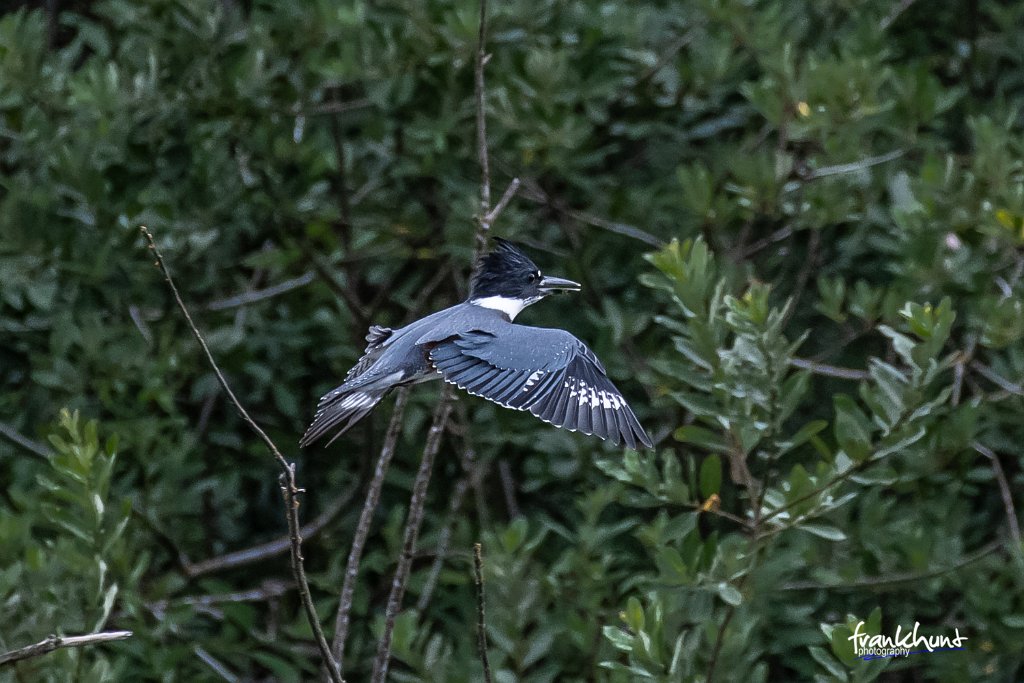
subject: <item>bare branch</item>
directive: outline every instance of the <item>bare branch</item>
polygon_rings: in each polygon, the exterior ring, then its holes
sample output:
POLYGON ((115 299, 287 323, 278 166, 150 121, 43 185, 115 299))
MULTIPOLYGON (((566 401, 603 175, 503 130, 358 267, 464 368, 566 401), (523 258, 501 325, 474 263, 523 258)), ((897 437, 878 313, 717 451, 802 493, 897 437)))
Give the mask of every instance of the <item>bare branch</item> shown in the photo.
POLYGON ((987 379, 1009 393, 1019 396, 1024 396, 1024 386, 1011 382, 995 372, 990 368, 979 361, 975 360, 970 362, 970 367, 987 379))
POLYGON ((856 172, 877 165, 889 162, 899 158, 905 154, 905 150, 899 149, 880 155, 866 158, 853 162, 848 163, 822 167, 813 171, 808 174, 807 179, 812 180, 830 176, 856 172))
POLYGON ((242 294, 214 301, 206 305, 206 309, 213 311, 229 309, 244 306, 274 297, 309 284, 315 279, 316 275, 314 271, 308 271, 299 276, 263 289, 248 291, 242 294))
POLYGON ((344 683, 322 631, 305 575, 301 546, 301 531, 298 519, 298 496, 302 491, 296 484, 294 465, 289 463, 263 429, 253 420, 237 398, 217 364, 205 340, 199 331, 182 299, 151 233, 144 225, 139 227, 147 240, 172 294, 224 391, 242 418, 265 444, 281 468, 280 482, 285 505, 291 544, 291 561, 293 574, 313 633, 322 658, 334 683, 344 683))
MULTIPOLYGON (((485 65, 488 58, 486 54, 487 0, 480 0, 479 7, 479 22, 478 41, 474 72, 475 76, 476 122, 478 159, 481 171, 480 200, 480 210, 479 214, 482 219, 490 213, 490 174, 488 150, 486 134, 486 92, 484 74, 485 65)), ((477 249, 482 253, 484 246, 481 242, 487 239, 485 233, 487 229, 482 222, 477 237, 477 249)))
POLYGON ((52 453, 51 449, 42 443, 25 436, 12 426, 4 422, 0 422, 0 434, 32 454, 40 458, 45 459, 49 458, 52 453))
POLYGON ((706 680, 709 683, 713 683, 716 669, 719 657, 724 641, 725 632, 735 614, 736 608, 732 605, 728 605, 726 609, 726 613, 718 629, 707 671, 706 680))
POLYGON ((664 240, 632 225, 608 220, 583 211, 567 210, 565 214, 576 220, 617 234, 624 235, 658 248, 664 246, 664 240))
POLYGON ((793 226, 790 224, 787 225, 746 247, 737 255, 736 260, 742 260, 748 258, 771 245, 785 240, 793 234, 793 226))
POLYGON ((519 178, 513 178, 509 185, 496 206, 485 216, 484 220, 487 231, 493 223, 506 207, 519 189, 521 182, 519 178))
POLYGON ((241 680, 238 676, 231 672, 223 663, 218 660, 210 653, 199 645, 194 645, 192 649, 196 656, 208 666, 221 679, 230 683, 236 683, 241 680))
POLYGON ((520 511, 515 493, 516 489, 514 478, 509 464, 507 458, 500 458, 498 462, 498 470, 504 496, 509 519, 514 519, 520 516, 520 511))
POLYGON ((145 605, 158 619, 162 619, 170 605, 181 606, 188 606, 203 609, 213 608, 217 605, 229 603, 263 602, 284 595, 294 587, 292 583, 277 579, 269 579, 262 582, 258 588, 228 593, 183 596, 179 598, 169 599, 164 599, 145 605))
POLYGON ((61 636, 53 635, 38 643, 8 652, 0 655, 0 667, 23 660, 44 655, 61 648, 73 648, 127 639, 134 634, 130 631, 110 631, 78 636, 61 636))
POLYGON ((914 0, 900 0, 894 7, 890 13, 879 22, 879 30, 884 31, 888 29, 897 19, 905 11, 916 1, 914 0))
POLYGON ((528 178, 523 181, 524 189, 523 195, 526 199, 546 206, 553 210, 574 220, 640 241, 649 245, 660 248, 666 243, 658 237, 637 227, 627 224, 608 220, 586 212, 566 207, 561 201, 548 195, 535 180, 528 178))
POLYGON ((335 114, 343 113, 373 106, 372 103, 368 98, 362 98, 350 101, 333 101, 315 105, 301 112, 296 112, 297 115, 312 115, 335 114))
POLYGON ((973 441, 972 446, 976 451, 989 459, 1000 491, 1003 502, 1011 537, 1017 548, 1021 548, 1022 538, 1018 518, 1009 484, 997 454, 991 449, 977 441, 973 441))
POLYGON ((875 577, 844 583, 796 582, 781 585, 782 590, 792 591, 811 590, 857 590, 865 588, 884 590, 890 587, 903 590, 902 584, 935 578, 963 568, 980 560, 995 552, 1004 545, 1004 540, 998 539, 987 544, 974 553, 949 566, 925 572, 915 573, 899 573, 875 577))
POLYGON ((422 524, 427 490, 435 458, 439 450, 442 436, 451 408, 451 396, 450 385, 445 384, 435 411, 424 449, 420 467, 414 482, 404 534, 403 549, 396 568, 386 609, 384 631, 378 646, 371 680, 375 683, 382 683, 386 680, 389 667, 393 632, 397 616, 400 610, 416 547, 419 531, 422 524))
MULTIPOLYGON (((239 567, 265 560, 287 552, 292 540, 288 537, 282 537, 271 541, 197 562, 184 565, 185 572, 191 578, 239 567)), ((338 496, 313 520, 300 528, 300 537, 307 539, 317 534, 342 512, 348 505, 359 487, 355 480, 349 487, 338 496)))
POLYGON ((866 371, 862 370, 834 366, 807 359, 793 357, 789 361, 789 365, 801 369, 808 370, 815 374, 856 381, 866 380, 870 378, 870 373, 866 371))
POLYGON ((474 543, 474 570, 477 593, 477 623, 478 651, 483 666, 485 683, 491 683, 492 679, 487 649, 487 644, 485 614, 485 600, 483 571, 482 548, 481 543, 474 543))
POLYGON ((332 644, 332 652, 339 666, 339 670, 344 671, 344 649, 350 623, 350 617, 356 581, 365 544, 370 532, 373 515, 378 505, 385 475, 396 448, 410 391, 409 387, 401 387, 398 392, 385 438, 358 522, 347 562, 335 625, 335 632, 332 644))
POLYGON ((456 401, 455 406, 457 421, 457 427, 449 423, 449 431, 459 437, 464 444, 460 464, 463 474, 454 487, 445 521, 438 535, 435 556, 429 573, 416 604, 417 611, 423 612, 428 606, 448 554, 453 529, 470 487, 479 485, 484 468, 484 462, 480 461, 469 433, 470 421, 464 402, 456 401))

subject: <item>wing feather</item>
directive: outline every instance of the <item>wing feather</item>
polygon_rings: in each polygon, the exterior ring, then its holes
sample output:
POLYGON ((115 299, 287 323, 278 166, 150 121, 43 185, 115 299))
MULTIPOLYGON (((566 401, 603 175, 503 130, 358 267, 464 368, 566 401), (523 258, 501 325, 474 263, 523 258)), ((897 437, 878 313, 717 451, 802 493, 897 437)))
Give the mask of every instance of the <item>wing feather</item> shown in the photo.
POLYGON ((539 418, 554 425, 635 447, 638 442, 651 447, 651 441, 622 395, 607 376, 599 360, 582 342, 565 331, 508 324, 495 332, 475 330, 460 332, 440 341, 431 341, 428 354, 431 364, 450 383, 506 407, 527 411, 539 418))

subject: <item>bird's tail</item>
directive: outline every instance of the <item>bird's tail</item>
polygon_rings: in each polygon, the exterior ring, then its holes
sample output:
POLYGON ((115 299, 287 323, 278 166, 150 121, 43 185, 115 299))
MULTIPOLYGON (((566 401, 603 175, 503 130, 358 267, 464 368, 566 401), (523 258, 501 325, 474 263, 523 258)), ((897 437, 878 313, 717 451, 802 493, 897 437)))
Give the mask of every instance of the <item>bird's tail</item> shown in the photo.
POLYGON ((357 389, 348 389, 343 385, 325 395, 320 399, 314 419, 299 442, 300 447, 305 447, 317 441, 330 431, 341 425, 341 427, 325 445, 329 445, 372 410, 387 392, 387 388, 380 390, 363 388, 357 389))

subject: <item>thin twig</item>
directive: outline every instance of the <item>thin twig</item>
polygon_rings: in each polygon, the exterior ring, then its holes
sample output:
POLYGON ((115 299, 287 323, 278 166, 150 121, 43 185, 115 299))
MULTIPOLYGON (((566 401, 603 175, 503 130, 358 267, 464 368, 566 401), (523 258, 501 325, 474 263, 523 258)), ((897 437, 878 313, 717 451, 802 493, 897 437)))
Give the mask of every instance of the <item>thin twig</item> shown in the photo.
POLYGON ((462 402, 458 402, 456 406, 462 433, 461 436, 464 442, 461 464, 463 475, 456 484, 452 493, 448 511, 437 541, 435 557, 429 573, 416 604, 417 611, 423 612, 428 605, 438 581, 448 553, 453 529, 471 483, 479 476, 479 463, 476 456, 476 452, 468 438, 467 432, 468 426, 464 415, 466 411, 462 402))
POLYGON ((977 360, 970 361, 970 367, 984 377, 1004 390, 1019 396, 1024 396, 1024 386, 1012 382, 999 375, 990 368, 977 360))
POLYGON ((21 447, 30 453, 42 459, 48 459, 52 454, 52 450, 44 444, 25 436, 12 426, 4 422, 0 422, 0 434, 21 447))
POLYGON ((327 102, 313 106, 297 114, 309 115, 336 114, 343 113, 363 108, 372 107, 372 102, 367 98, 358 99, 346 102, 337 101, 327 102))
POLYGON ((238 295, 213 301, 206 306, 207 310, 215 311, 244 306, 274 297, 309 284, 315 279, 316 275, 314 271, 310 270, 297 277, 293 278, 263 289, 248 291, 238 295))
POLYGON ((790 320, 798 308, 800 300, 804 293, 812 271, 816 270, 819 257, 821 230, 812 228, 808 241, 807 253, 803 263, 797 275, 796 281, 783 317, 783 327, 790 320))
POLYGON ((77 636, 61 636, 53 635, 38 643, 14 650, 0 655, 0 667, 19 661, 44 655, 61 648, 73 648, 127 639, 134 634, 130 631, 109 631, 77 636))
POLYGON ((228 593, 183 596, 179 598, 169 599, 164 599, 145 605, 153 614, 159 616, 164 614, 170 605, 202 608, 206 608, 221 604, 228 604, 252 602, 263 602, 284 595, 293 588, 292 583, 277 579, 268 579, 261 584, 259 588, 228 593))
POLYGON ((482 548, 481 543, 474 543, 474 570, 477 593, 477 631, 478 651, 483 666, 485 683, 491 683, 492 679, 487 649, 486 625, 485 616, 485 597, 483 571, 482 548))
POLYGON ((1018 518, 1009 484, 997 454, 991 449, 977 441, 973 441, 972 446, 976 451, 989 459, 998 484, 1003 502, 1011 537, 1017 548, 1021 548, 1022 538, 1018 518))
MULTIPOLYGON (((762 525, 772 519, 789 511, 794 507, 823 493, 873 464, 879 462, 882 458, 868 458, 855 464, 842 472, 834 476, 822 485, 794 499, 764 516, 761 520, 762 525)), ((767 536, 788 527, 782 527, 763 535, 767 536)))
POLYGON ((280 477, 291 544, 291 559, 292 569, 304 608, 322 658, 334 683, 344 683, 323 633, 312 599, 309 586, 305 576, 301 546, 300 526, 298 520, 298 496, 302 491, 296 484, 294 465, 289 463, 263 429, 253 420, 237 398, 217 364, 205 340, 199 331, 182 299, 151 233, 145 226, 139 226, 156 258, 156 264, 164 275, 170 290, 189 327, 204 353, 222 388, 244 421, 268 448, 282 470, 280 477))
POLYGON ((476 250, 478 257, 486 248, 486 228, 483 221, 490 212, 490 201, 491 183, 486 132, 486 92, 484 74, 485 65, 488 60, 486 53, 487 0, 479 0, 479 20, 478 41, 474 72, 475 76, 476 124, 478 159, 481 171, 480 190, 480 212, 481 224, 477 236, 476 250))
MULTIPOLYGON (((265 560, 287 552, 290 547, 291 539, 286 536, 271 541, 190 564, 185 565, 185 572, 191 578, 235 568, 265 560)), ((347 507, 359 487, 357 479, 338 496, 312 521, 301 527, 300 532, 301 537, 307 540, 321 531, 347 507)))
POLYGON ((331 117, 330 122, 331 135, 334 146, 335 157, 337 166, 337 186, 336 191, 339 208, 341 233, 341 242, 346 255, 351 254, 352 240, 352 218, 347 176, 346 159, 343 134, 337 117, 331 117))
POLYGON ((900 0, 889 14, 880 21, 879 26, 879 31, 885 31, 895 22, 897 18, 911 6, 916 0, 900 0))
POLYGON ((724 641, 724 635, 736 611, 736 607, 728 604, 726 614, 721 623, 717 632, 707 672, 706 679, 707 683, 713 683, 716 669, 719 657, 724 641))
POLYGON ((397 616, 400 610, 416 548, 419 531, 423 521, 427 490, 435 458, 440 448, 441 438, 451 409, 450 386, 445 383, 429 430, 420 466, 415 479, 404 532, 403 549, 393 578, 385 615, 384 631, 379 642, 371 679, 373 683, 382 683, 386 680, 390 662, 392 638, 397 616))
POLYGON ((888 586, 896 587, 900 584, 925 580, 941 576, 963 568, 980 560, 995 552, 1004 545, 1004 540, 998 539, 987 544, 974 553, 947 567, 918 573, 898 573, 843 583, 793 582, 782 585, 780 589, 790 591, 815 590, 854 590, 866 588, 882 589, 888 586))
POLYGON ((521 182, 519 178, 513 178, 500 199, 498 203, 485 217, 484 221, 488 229, 498 217, 506 207, 519 189, 521 182))
POLYGON ((808 174, 807 179, 812 180, 830 176, 856 172, 873 166, 882 164, 897 159, 905 154, 905 150, 899 149, 880 155, 866 158, 853 162, 848 163, 822 167, 813 171, 808 174))
POLYGON ((744 260, 773 244, 783 241, 792 235, 794 231, 792 224, 787 224, 769 235, 743 248, 737 255, 736 260, 744 260))
POLYGON ((321 627, 305 574, 304 559, 301 550, 302 539, 298 514, 299 501, 297 495, 305 490, 297 488, 295 477, 295 466, 293 462, 279 477, 280 486, 287 508, 287 517, 290 536, 292 540, 292 569, 295 576, 302 602, 324 664, 334 683, 344 683, 343 679, 336 663, 330 653, 329 647, 321 627))
POLYGON ((604 229, 617 234, 624 235, 658 248, 663 247, 665 243, 662 239, 634 226, 619 222, 607 220, 586 212, 569 209, 565 211, 566 215, 580 222, 604 229))
POLYGON ((230 683, 236 683, 241 680, 238 676, 231 672, 223 663, 218 660, 210 653, 199 645, 193 645, 193 651, 196 656, 210 668, 221 679, 230 683))
POLYGON ((370 530, 374 513, 378 505, 385 475, 396 448, 410 391, 409 387, 402 387, 398 391, 383 445, 368 490, 356 529, 346 566, 335 624, 335 632, 332 644, 332 652, 339 666, 339 670, 343 671, 345 642, 348 632, 356 580, 358 576, 361 559, 370 530))
POLYGON ((498 470, 504 496, 509 519, 514 520, 520 516, 520 511, 515 493, 516 489, 515 483, 510 464, 506 458, 500 458, 498 462, 498 470))
POLYGON ((826 364, 807 359, 794 357, 789 360, 789 365, 801 369, 808 370, 815 374, 856 381, 866 380, 870 378, 869 371, 840 367, 826 364))

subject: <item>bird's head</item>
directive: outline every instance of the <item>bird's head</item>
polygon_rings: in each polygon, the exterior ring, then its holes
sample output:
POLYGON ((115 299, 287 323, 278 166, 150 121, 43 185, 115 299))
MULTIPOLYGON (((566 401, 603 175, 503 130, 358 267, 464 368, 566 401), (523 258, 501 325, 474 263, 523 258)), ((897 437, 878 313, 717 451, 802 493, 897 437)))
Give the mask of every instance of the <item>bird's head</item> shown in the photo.
POLYGON ((562 291, 580 291, 581 284, 562 278, 542 275, 539 269, 518 245, 500 238, 494 238, 495 248, 485 256, 473 277, 469 301, 474 304, 502 311, 512 319, 525 307, 542 299, 548 295, 562 291))

